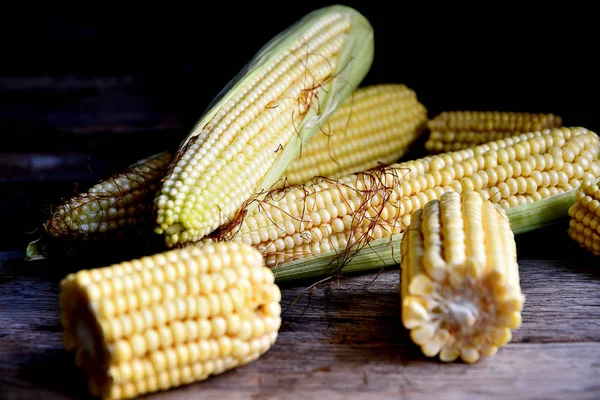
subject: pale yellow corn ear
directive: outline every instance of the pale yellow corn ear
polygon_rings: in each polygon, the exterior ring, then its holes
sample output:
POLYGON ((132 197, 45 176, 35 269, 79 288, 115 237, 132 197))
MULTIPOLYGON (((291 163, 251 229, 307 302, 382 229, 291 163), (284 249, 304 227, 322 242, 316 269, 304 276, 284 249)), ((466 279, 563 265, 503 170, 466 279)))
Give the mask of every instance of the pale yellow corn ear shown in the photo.
POLYGON ((303 278, 330 271, 330 266, 341 265, 345 268, 379 268, 397 263, 399 255, 391 249, 392 244, 410 223, 412 214, 427 203, 450 191, 460 192, 473 190, 507 210, 515 220, 515 228, 524 231, 565 216, 574 199, 574 192, 582 181, 600 177, 600 140, 595 133, 584 128, 559 128, 523 134, 471 148, 378 168, 337 179, 317 179, 307 184, 272 191, 255 201, 259 206, 248 212, 241 209, 239 219, 203 240, 207 242, 225 240, 241 241, 260 250, 268 266, 276 269, 278 279, 303 278), (377 255, 372 251, 375 243, 381 246, 377 255), (363 251, 369 255, 364 258, 354 256, 363 251))
POLYGON ((569 237, 579 243, 582 248, 586 248, 596 256, 600 256, 600 180, 597 179, 592 181, 585 181, 581 186, 577 192, 577 198, 576 202, 569 210, 570 221, 568 231, 569 237))
POLYGON ((401 242, 401 305, 402 323, 409 330, 413 342, 420 346, 423 353, 429 357, 439 356, 441 361, 450 362, 459 358, 468 363, 476 362, 482 356, 492 356, 503 346, 511 340, 511 331, 520 327, 522 310, 525 298, 520 287, 516 245, 509 221, 504 210, 471 190, 461 193, 446 192, 438 199, 430 201, 421 209, 415 212, 401 242))
POLYGON ((314 11, 274 39, 261 50, 224 93, 201 119, 183 142, 156 197, 156 233, 164 235, 167 246, 175 246, 200 239, 221 225, 230 221, 236 211, 253 193, 268 189, 278 180, 291 160, 297 157, 303 144, 307 143, 326 120, 360 83, 370 68, 373 56, 373 33, 371 25, 363 16, 352 8, 336 5, 314 11))
POLYGON ((128 167, 123 171, 102 180, 89 189, 74 196, 61 203, 54 211, 51 216, 44 224, 45 232, 54 237, 67 237, 77 239, 94 239, 103 238, 110 234, 122 234, 129 227, 137 225, 150 218, 153 205, 153 199, 172 156, 169 152, 163 152, 138 161, 128 167))
POLYGON ((90 393, 107 400, 131 398, 203 380, 257 359, 275 343, 281 321, 280 292, 271 270, 265 267, 259 252, 245 245, 236 243, 219 243, 202 249, 190 247, 166 252, 102 268, 81 271, 67 276, 60 284, 61 321, 64 328, 64 343, 66 348, 75 352, 76 362, 88 375, 90 393))
POLYGON ((304 183, 317 176, 336 178, 373 168, 380 164, 390 164, 398 161, 425 130, 427 119, 427 110, 418 100, 415 92, 403 84, 379 84, 359 88, 346 101, 327 121, 302 150, 301 157, 291 162, 280 180, 279 185, 290 185, 304 183))
POLYGON ((501 139, 523 133, 552 128, 562 127, 562 118, 552 114, 487 111, 451 111, 442 113, 427 122, 430 132, 425 147, 431 154, 458 150, 479 145, 484 143, 501 139))

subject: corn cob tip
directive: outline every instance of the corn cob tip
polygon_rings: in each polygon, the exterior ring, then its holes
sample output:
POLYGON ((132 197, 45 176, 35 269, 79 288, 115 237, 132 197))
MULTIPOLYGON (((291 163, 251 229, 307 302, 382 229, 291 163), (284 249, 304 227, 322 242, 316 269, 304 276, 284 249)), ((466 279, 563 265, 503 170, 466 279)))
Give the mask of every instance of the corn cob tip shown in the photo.
POLYGON ((410 332, 411 338, 427 357, 439 356, 441 361, 448 362, 461 358, 465 363, 474 363, 482 356, 493 356, 501 347, 511 340, 511 331, 518 328, 521 323, 521 312, 525 299, 520 289, 515 242, 505 212, 473 191, 467 191, 460 194, 453 192, 444 193, 439 199, 428 202, 424 208, 416 211, 402 241, 401 303, 402 323, 410 332))

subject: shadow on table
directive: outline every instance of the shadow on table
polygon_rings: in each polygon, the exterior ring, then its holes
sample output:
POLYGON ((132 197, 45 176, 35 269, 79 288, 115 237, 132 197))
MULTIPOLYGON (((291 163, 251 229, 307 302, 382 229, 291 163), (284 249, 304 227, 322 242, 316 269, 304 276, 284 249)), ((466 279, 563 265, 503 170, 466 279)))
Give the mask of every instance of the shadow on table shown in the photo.
POLYGON ((50 349, 52 350, 41 351, 32 356, 28 361, 27 365, 23 366, 19 377, 36 386, 54 392, 76 399, 92 399, 88 392, 87 383, 87 378, 83 371, 74 364, 74 354, 62 349, 50 349))

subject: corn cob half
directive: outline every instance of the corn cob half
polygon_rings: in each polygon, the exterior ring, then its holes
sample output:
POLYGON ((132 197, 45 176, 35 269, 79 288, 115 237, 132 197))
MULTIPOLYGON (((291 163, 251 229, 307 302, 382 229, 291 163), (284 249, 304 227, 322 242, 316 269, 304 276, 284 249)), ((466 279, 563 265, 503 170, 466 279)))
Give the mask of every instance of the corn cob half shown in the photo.
POLYGON ((600 194, 599 179, 592 181, 585 181, 577 192, 577 198, 576 202, 569 210, 570 221, 568 232, 569 237, 579 243, 580 246, 589 250, 596 256, 600 256, 600 194))
POLYGON ((276 339, 281 321, 280 292, 269 269, 263 266, 263 260, 259 252, 243 244, 221 243, 201 249, 191 247, 167 252, 103 268, 81 271, 67 276, 61 283, 60 303, 65 347, 76 352, 76 364, 88 373, 90 394, 107 399, 124 399, 199 381, 255 360, 272 346, 276 339))
POLYGON ((342 6, 332 6, 312 12, 293 26, 275 38, 262 49, 231 85, 202 118, 183 142, 159 192, 156 201, 156 233, 164 235, 168 246, 198 240, 232 218, 239 207, 255 192, 267 189, 277 181, 291 160, 297 157, 303 144, 307 143, 322 124, 359 84, 371 66, 373 55, 373 33, 371 25, 362 15, 350 8, 342 6))
POLYGON ((452 111, 441 113, 428 122, 430 133, 425 146, 430 153, 436 153, 454 151, 501 139, 523 133, 545 129, 561 127, 562 119, 554 114, 480 111, 452 111))
POLYGON ((293 161, 288 167, 280 180, 281 184, 290 185, 304 183, 317 176, 336 178, 376 167, 379 163, 388 164, 398 161, 407 151, 409 147, 425 130, 427 119, 427 110, 418 100, 415 92, 402 84, 380 84, 357 89, 349 99, 334 113, 321 130, 317 132, 302 151, 301 157, 293 161))
POLYGON ((460 358, 467 363, 474 363, 482 355, 490 356, 495 354, 499 348, 511 340, 511 330, 517 329, 521 323, 521 313, 525 299, 520 288, 516 246, 509 221, 504 210, 472 191, 460 193, 448 192, 429 202, 421 209, 416 211, 404 235, 401 246, 402 265, 401 274, 402 322, 409 331, 412 339, 419 346, 427 357, 439 355, 440 360, 447 362, 460 358))
POLYGON ((329 179, 318 179, 310 183, 273 191, 257 201, 258 207, 247 213, 243 211, 235 223, 226 226, 203 242, 236 240, 254 246, 262 252, 268 266, 276 268, 278 279, 298 278, 328 271, 330 266, 355 264, 360 268, 376 268, 397 263, 400 257, 390 250, 391 242, 401 234, 410 223, 412 214, 431 200, 438 199, 445 192, 475 191, 507 210, 517 223, 513 228, 523 231, 565 216, 574 199, 574 192, 582 181, 600 177, 600 140, 596 134, 584 128, 559 128, 524 134, 456 152, 427 157, 355 174, 335 180, 329 179), (356 257, 363 251, 367 252, 366 258, 356 257), (372 251, 377 243, 380 252, 376 254, 372 251))

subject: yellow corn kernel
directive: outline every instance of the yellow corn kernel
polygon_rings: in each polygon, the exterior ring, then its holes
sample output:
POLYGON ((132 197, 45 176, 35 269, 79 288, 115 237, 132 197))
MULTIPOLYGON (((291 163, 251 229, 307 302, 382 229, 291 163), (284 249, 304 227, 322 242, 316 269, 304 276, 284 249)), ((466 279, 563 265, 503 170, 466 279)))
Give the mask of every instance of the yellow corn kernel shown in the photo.
POLYGON ((99 182, 87 191, 77 194, 59 205, 44 226, 47 233, 55 237, 68 237, 78 239, 91 239, 104 238, 108 234, 121 234, 131 227, 138 225, 151 216, 153 198, 166 169, 171 159, 171 154, 163 152, 138 161, 121 172, 99 182))
POLYGON ((281 321, 280 293, 270 269, 264 267, 262 255, 256 250, 243 244, 230 242, 206 246, 202 248, 187 247, 98 269, 81 271, 67 276, 61 283, 60 301, 65 347, 75 352, 77 365, 88 374, 90 391, 94 395, 109 399, 129 398, 202 380, 257 359, 275 343, 281 321))
POLYGON ((423 133, 427 120, 427 110, 418 100, 415 92, 402 84, 381 84, 359 88, 327 121, 322 128, 301 151, 301 156, 290 164, 285 171, 279 183, 287 185, 304 183, 316 176, 336 178, 375 167, 379 164, 388 164, 398 161, 408 150, 411 144, 423 133))
POLYGON ((521 313, 525 299, 520 288, 516 246, 509 221, 504 210, 472 191, 466 191, 461 194, 454 192, 446 192, 438 199, 430 201, 421 209, 415 212, 401 242, 401 308, 403 325, 410 330, 411 337, 427 357, 439 356, 445 363, 459 358, 468 363, 476 362, 482 355, 492 355, 511 339, 511 330, 517 329, 521 322, 521 313))
POLYGON ((358 85, 371 66, 373 54, 373 33, 369 22, 355 10, 342 6, 332 6, 313 12, 277 37, 258 53, 241 79, 202 118, 181 145, 178 154, 168 170, 164 182, 157 195, 156 208, 156 233, 164 235, 168 247, 198 240, 232 218, 239 207, 254 193, 271 187, 279 178, 291 160, 297 156, 302 144, 308 142, 321 125, 358 85))
POLYGON ((600 181, 596 179, 592 181, 584 181, 578 190, 576 203, 569 209, 570 222, 568 230, 569 237, 579 243, 580 246, 589 250, 596 256, 600 256, 600 189, 599 185, 600 181))
POLYGON ((383 168, 378 168, 337 179, 316 179, 309 183, 270 192, 258 202, 259 206, 246 214, 242 211, 237 222, 225 227, 204 241, 234 240, 243 242, 260 250, 268 266, 275 267, 295 260, 310 259, 322 253, 337 252, 341 255, 349 255, 371 241, 396 235, 404 231, 414 212, 448 191, 476 191, 483 197, 507 209, 536 202, 575 189, 570 183, 572 179, 585 180, 600 176, 600 140, 596 134, 584 128, 557 128, 508 138, 469 149, 413 160, 383 168))
POLYGON ((536 131, 544 129, 561 127, 562 121, 560 117, 552 114, 542 114, 509 112, 473 111, 454 111, 442 113, 427 122, 430 134, 424 147, 431 153, 454 151, 501 139, 523 133, 536 131))

